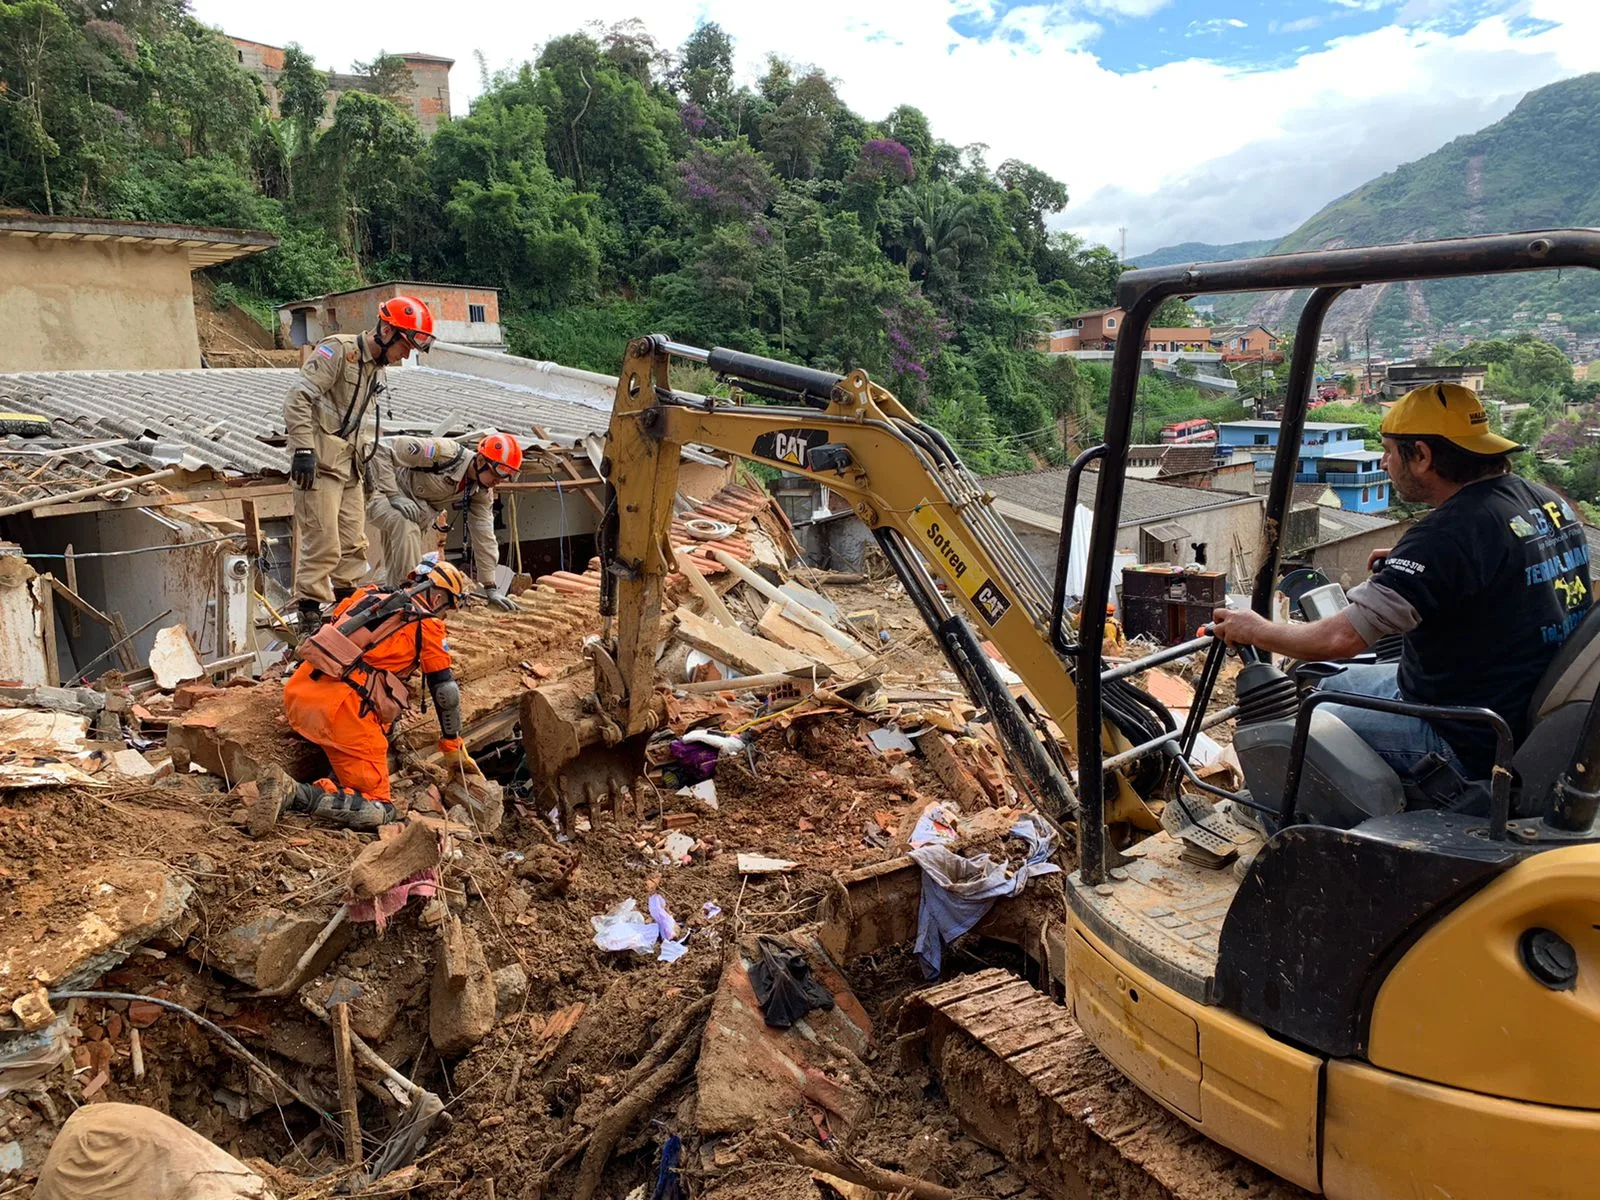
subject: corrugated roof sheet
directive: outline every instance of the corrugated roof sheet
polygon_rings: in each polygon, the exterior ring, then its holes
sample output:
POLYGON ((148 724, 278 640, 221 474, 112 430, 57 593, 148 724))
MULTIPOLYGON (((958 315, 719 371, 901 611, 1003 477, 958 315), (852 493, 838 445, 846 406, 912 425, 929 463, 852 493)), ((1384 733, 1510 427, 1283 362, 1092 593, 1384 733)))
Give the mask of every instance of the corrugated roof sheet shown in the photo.
MULTIPOLYGON (((127 437, 127 444, 90 451, 99 461, 152 470, 178 463, 236 474, 287 473, 289 456, 283 446, 283 403, 296 369, 229 368, 187 370, 0 373, 0 409, 38 412, 52 420, 55 436, 84 442, 127 437)), ((457 434, 489 427, 521 435, 540 425, 550 436, 566 439, 604 431, 609 422, 610 396, 602 406, 547 395, 534 388, 424 367, 391 368, 382 430, 387 435, 403 432, 457 434)))
POLYGON ((1326 506, 1318 506, 1319 531, 1318 546, 1388 526, 1395 526, 1397 522, 1383 514, 1363 513, 1326 506))
MULTIPOLYGON (((1120 526, 1142 525, 1192 512, 1233 504, 1259 502, 1261 498, 1214 490, 1191 488, 1131 478, 1125 480, 1120 526)), ((1065 496, 1068 470, 1062 469, 985 478, 981 483, 998 497, 1015 505, 1059 520, 1065 496)), ((1094 505, 1099 475, 1098 471, 1084 471, 1077 501, 1088 508, 1094 505)))

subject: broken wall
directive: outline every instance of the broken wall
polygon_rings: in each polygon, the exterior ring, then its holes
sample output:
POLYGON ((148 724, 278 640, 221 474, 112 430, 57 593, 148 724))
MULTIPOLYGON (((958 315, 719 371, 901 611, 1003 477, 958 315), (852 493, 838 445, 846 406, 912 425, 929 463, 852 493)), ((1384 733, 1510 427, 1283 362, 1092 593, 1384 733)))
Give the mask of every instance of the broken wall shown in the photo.
POLYGON ((0 679, 15 680, 25 686, 54 685, 60 681, 47 678, 47 658, 45 644, 45 629, 42 622, 43 604, 38 575, 16 551, 16 547, 8 543, 0 547, 0 679))
POLYGON ((200 368, 201 364, 187 250, 180 247, 157 247, 113 242, 0 237, 0 327, 7 331, 0 343, 0 372, 114 369, 200 368))
MULTIPOLYGON (((129 633, 154 620, 154 624, 130 642, 135 660, 145 662, 159 627, 182 623, 190 632, 204 658, 217 658, 215 613, 218 584, 217 552, 232 553, 227 545, 213 544, 104 558, 85 557, 76 560, 77 594, 104 613, 119 612, 129 633)), ((62 555, 69 544, 79 555, 209 541, 218 531, 197 521, 182 519, 168 509, 139 508, 28 520, 18 530, 31 553, 62 555)), ((109 649, 115 639, 106 627, 87 617, 79 618, 80 634, 71 636, 65 615, 71 610, 58 603, 58 655, 64 678, 109 649)), ((38 558, 34 566, 66 581, 65 563, 61 558, 38 558)), ((119 665, 114 660, 98 665, 96 671, 119 665)))

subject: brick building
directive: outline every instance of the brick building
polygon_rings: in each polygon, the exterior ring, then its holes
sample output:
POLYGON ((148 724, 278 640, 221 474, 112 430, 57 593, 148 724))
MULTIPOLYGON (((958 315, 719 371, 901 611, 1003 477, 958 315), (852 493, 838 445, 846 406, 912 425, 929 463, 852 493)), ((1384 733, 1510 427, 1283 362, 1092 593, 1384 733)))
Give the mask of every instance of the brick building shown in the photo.
MULTIPOLYGON (((445 57, 417 52, 395 55, 404 62, 411 76, 411 87, 395 101, 415 117, 425 135, 431 135, 450 111, 449 72, 454 60, 445 57)), ((272 115, 281 116, 281 94, 276 83, 284 67, 285 53, 283 48, 230 36, 235 49, 237 62, 263 80, 272 115)), ((330 72, 327 101, 320 125, 324 127, 331 122, 334 105, 342 92, 362 89, 364 81, 361 77, 330 72)))
MULTIPOLYGON (((1152 327, 1145 330, 1143 350, 1148 353, 1164 354, 1205 353, 1221 355, 1223 361, 1278 361, 1278 337, 1262 325, 1239 325, 1219 328, 1201 327, 1152 327)), ((1039 349, 1051 353, 1114 350, 1125 313, 1119 307, 1091 310, 1075 314, 1059 329, 1048 332, 1041 338, 1039 349)))
POLYGON ((498 351, 506 349, 499 322, 498 289, 397 280, 391 280, 352 290, 290 302, 275 308, 279 320, 278 343, 283 348, 310 346, 332 333, 351 333, 375 327, 378 307, 385 300, 401 294, 414 295, 428 305, 435 319, 435 335, 440 342, 498 351))

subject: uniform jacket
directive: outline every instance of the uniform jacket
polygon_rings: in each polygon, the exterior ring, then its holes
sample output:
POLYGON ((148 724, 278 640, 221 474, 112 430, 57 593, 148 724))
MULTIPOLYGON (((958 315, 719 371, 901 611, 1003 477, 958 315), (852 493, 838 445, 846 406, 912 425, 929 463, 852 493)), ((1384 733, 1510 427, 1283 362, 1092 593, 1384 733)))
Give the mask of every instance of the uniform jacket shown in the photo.
POLYGON ((323 339, 307 358, 285 401, 285 423, 289 453, 304 449, 315 450, 320 471, 348 481, 368 456, 378 437, 381 394, 386 388, 385 366, 368 356, 359 335, 336 334, 323 339))
POLYGON ((474 580, 485 585, 493 585, 499 552, 493 517, 494 490, 483 487, 467 475, 475 453, 471 447, 447 438, 396 437, 382 441, 373 462, 375 492, 384 496, 401 494, 434 511, 447 511, 465 492, 467 497, 466 535, 471 549, 474 580))

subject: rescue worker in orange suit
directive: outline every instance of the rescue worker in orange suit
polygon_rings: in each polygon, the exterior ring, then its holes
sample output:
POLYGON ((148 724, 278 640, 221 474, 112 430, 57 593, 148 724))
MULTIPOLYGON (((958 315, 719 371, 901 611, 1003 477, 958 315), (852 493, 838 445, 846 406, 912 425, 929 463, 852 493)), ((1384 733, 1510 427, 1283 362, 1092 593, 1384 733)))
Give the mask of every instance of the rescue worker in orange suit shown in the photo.
POLYGON ((292 781, 276 764, 266 768, 258 780, 259 798, 248 810, 248 828, 256 836, 271 828, 283 812, 300 812, 356 830, 370 830, 397 819, 391 798, 388 757, 390 731, 411 702, 408 680, 420 669, 437 713, 443 766, 481 775, 461 736, 460 694, 440 613, 465 604, 471 584, 455 565, 424 561, 406 587, 395 591, 368 584, 338 604, 327 624, 296 649, 301 663, 284 686, 284 710, 291 728, 326 751, 335 778, 306 783, 292 781))
POLYGON ((414 351, 426 352, 432 346, 434 322, 428 307, 416 297, 396 296, 379 305, 376 328, 357 334, 335 334, 323 339, 308 356, 285 401, 285 424, 294 488, 293 522, 297 546, 293 590, 302 633, 314 632, 321 623, 323 607, 349 596, 367 573, 363 475, 380 439, 380 398, 386 389, 386 367, 401 362, 414 351))
POLYGON ((503 611, 516 611, 517 604, 495 586, 500 547, 494 529, 494 487, 518 474, 523 461, 522 447, 511 434, 491 433, 480 440, 475 451, 452 439, 402 436, 382 441, 373 460, 373 491, 367 502, 367 523, 376 536, 380 558, 378 580, 390 586, 399 586, 407 570, 422 557, 424 530, 455 505, 466 507, 465 542, 474 579, 483 587, 484 600, 503 611))

